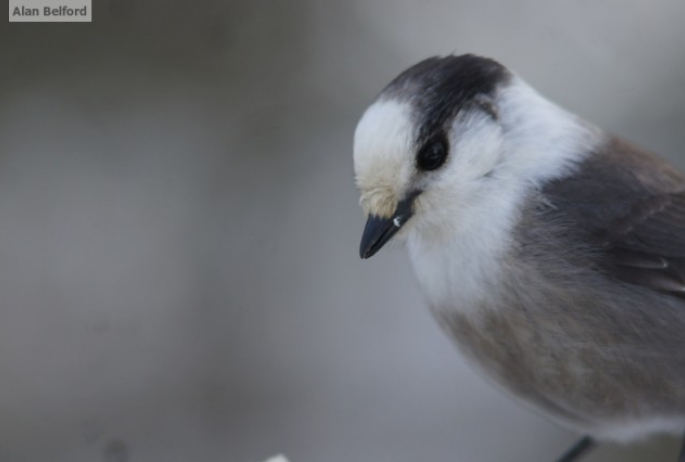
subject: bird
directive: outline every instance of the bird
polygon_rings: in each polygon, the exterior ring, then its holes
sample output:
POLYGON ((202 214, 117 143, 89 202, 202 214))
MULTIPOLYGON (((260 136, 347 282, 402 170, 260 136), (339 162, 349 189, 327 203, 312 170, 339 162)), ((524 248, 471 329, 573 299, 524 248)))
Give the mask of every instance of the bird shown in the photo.
MULTIPOLYGON (((492 59, 471 54, 430 57, 410 67, 393 79, 365 109, 354 131, 353 154, 355 180, 366 221, 360 245, 360 258, 370 258, 391 240, 405 247, 419 288, 439 325, 477 371, 521 402, 580 436, 556 461, 577 461, 603 441, 629 442, 657 433, 682 434, 685 429, 685 177, 668 161, 594 125, 549 100, 508 67, 492 59)), ((685 462, 685 443, 677 461, 685 462)))

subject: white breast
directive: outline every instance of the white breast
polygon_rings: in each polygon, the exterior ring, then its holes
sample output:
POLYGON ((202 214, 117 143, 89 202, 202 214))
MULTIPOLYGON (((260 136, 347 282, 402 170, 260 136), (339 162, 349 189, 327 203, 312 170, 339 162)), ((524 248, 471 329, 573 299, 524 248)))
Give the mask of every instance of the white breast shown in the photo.
POLYGON ((414 271, 424 294, 428 299, 431 308, 436 310, 455 309, 465 312, 469 311, 487 297, 495 294, 500 285, 501 262, 511 246, 510 234, 517 218, 516 210, 522 196, 522 191, 515 191, 510 195, 493 195, 482 202, 463 209, 459 215, 458 224, 451 229, 452 233, 448 239, 437 241, 433 239, 433 235, 427 236, 418 229, 407 236, 407 246, 414 271))

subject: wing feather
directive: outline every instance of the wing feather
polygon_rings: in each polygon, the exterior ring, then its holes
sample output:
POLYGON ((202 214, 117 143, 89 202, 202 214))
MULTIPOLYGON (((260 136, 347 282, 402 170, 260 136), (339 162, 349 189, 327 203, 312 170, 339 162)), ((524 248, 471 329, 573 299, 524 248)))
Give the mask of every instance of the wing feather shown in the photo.
POLYGON ((610 277, 635 285, 685 298, 685 179, 667 162, 650 153, 642 151, 615 137, 580 165, 577 174, 548 184, 543 191, 545 200, 553 205, 552 213, 561 221, 571 224, 583 241, 596 242, 600 250, 598 267, 610 277))

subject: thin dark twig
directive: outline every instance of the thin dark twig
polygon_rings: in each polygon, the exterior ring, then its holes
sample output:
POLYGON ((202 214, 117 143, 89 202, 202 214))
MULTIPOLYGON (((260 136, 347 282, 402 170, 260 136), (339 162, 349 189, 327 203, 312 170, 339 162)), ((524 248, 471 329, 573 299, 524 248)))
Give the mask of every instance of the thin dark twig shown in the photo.
MULTIPOLYGON (((596 444, 595 440, 589 436, 585 436, 581 438, 560 457, 556 462, 574 462, 578 460, 583 455, 593 448, 596 444)), ((683 459, 678 462, 685 462, 685 459, 683 459)))

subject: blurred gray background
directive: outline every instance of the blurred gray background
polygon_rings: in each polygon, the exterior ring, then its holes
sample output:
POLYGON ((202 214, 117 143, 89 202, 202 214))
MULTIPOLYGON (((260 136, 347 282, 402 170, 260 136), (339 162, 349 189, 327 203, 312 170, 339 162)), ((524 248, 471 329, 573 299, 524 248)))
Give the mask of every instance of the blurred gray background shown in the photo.
MULTIPOLYGON (((323 2, 312 0, 193 1, 151 0, 95 0, 93 24, 9 24, 0 34, 0 460, 16 462, 144 461, 257 462, 282 451, 294 462, 551 461, 576 437, 515 403, 473 373, 433 321, 418 292, 403 251, 386 251, 364 263, 356 255, 363 219, 353 181, 351 153, 353 128, 364 108, 390 79, 412 63, 434 54, 473 52, 491 56, 509 65, 550 98, 602 126, 665 155, 685 169, 685 2, 660 0, 542 1, 391 0, 323 2)), ((659 438, 632 447, 603 446, 587 461, 676 460, 677 440, 659 438)))

